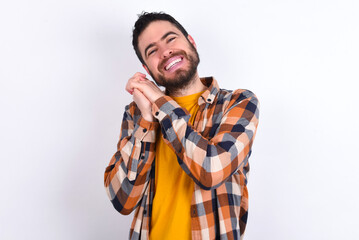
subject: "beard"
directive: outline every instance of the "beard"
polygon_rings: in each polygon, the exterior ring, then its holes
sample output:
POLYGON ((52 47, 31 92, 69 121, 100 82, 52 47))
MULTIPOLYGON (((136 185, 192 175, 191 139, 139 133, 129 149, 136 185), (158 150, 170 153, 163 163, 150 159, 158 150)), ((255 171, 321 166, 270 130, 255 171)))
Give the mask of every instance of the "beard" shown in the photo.
MULTIPOLYGON (((172 94, 176 92, 189 86, 194 79, 195 73, 196 75, 198 65, 200 61, 198 53, 194 46, 190 42, 191 50, 188 54, 182 50, 177 51, 169 57, 173 57, 178 55, 182 55, 189 63, 189 69, 177 69, 175 72, 175 76, 170 78, 171 77, 165 77, 161 74, 158 74, 156 77, 150 70, 149 72, 152 78, 153 78, 157 85, 165 87, 167 95, 172 94)), ((168 59, 164 59, 159 65, 159 72, 161 73, 163 68, 164 65, 168 59)))

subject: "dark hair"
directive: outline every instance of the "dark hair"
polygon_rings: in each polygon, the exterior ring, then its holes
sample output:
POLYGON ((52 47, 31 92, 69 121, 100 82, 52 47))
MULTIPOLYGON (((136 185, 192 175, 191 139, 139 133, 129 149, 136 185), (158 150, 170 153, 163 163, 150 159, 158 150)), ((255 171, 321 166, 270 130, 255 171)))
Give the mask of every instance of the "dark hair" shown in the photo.
POLYGON ((153 12, 149 13, 147 12, 143 12, 137 17, 139 17, 137 21, 135 23, 133 30, 133 35, 132 44, 137 56, 143 65, 145 63, 139 50, 138 45, 138 40, 139 36, 146 28, 149 24, 155 21, 167 21, 171 23, 177 28, 181 31, 186 38, 188 37, 188 33, 187 32, 181 24, 171 16, 170 15, 163 12, 153 12))

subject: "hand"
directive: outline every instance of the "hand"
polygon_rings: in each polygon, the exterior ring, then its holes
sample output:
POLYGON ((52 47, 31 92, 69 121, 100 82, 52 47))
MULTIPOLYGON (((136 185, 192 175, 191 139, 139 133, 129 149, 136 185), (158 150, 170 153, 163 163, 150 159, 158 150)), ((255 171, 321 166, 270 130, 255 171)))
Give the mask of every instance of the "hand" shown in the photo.
POLYGON ((134 89, 133 92, 133 99, 136 104, 139 108, 141 112, 142 117, 146 120, 150 122, 153 122, 154 118, 152 114, 152 104, 138 89, 134 89))
POLYGON ((145 74, 140 73, 138 72, 131 78, 129 80, 126 86, 126 90, 131 94, 133 94, 134 89, 138 89, 151 103, 155 102, 158 98, 165 95, 155 84, 155 83, 147 79, 145 74))
POLYGON ((132 96, 133 94, 133 99, 136 104, 139 108, 141 112, 142 117, 146 120, 151 122, 155 119, 154 118, 152 114, 152 103, 144 94, 141 90, 135 87, 137 83, 144 82, 151 82, 146 77, 146 75, 141 73, 137 72, 133 77, 129 79, 126 85, 126 89, 132 96))
POLYGON ((132 95, 134 91, 133 83, 136 82, 138 82, 146 79, 146 75, 142 73, 138 72, 134 74, 128 81, 125 88, 126 90, 127 91, 132 95))

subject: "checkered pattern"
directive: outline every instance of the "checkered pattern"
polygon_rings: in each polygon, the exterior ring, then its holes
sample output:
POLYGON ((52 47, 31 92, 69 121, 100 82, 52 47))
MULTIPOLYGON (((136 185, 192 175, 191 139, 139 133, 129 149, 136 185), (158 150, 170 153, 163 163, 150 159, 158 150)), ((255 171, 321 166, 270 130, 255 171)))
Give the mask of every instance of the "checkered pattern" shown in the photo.
POLYGON ((148 122, 143 119, 139 110, 133 102, 127 107, 123 119, 120 139, 118 145, 118 150, 114 155, 106 169, 104 181, 107 193, 115 209, 123 214, 130 214, 135 208, 135 213, 130 232, 130 239, 149 239, 152 207, 152 202, 155 192, 154 184, 155 170, 155 144, 157 130, 161 130, 165 140, 177 155, 178 162, 183 170, 193 179, 194 189, 191 205, 191 217, 192 239, 242 239, 246 225, 248 212, 248 200, 247 181, 249 169, 248 159, 251 153, 251 149, 258 123, 259 109, 259 104, 255 95, 247 90, 239 90, 231 91, 219 89, 216 79, 209 77, 200 79, 208 88, 201 96, 198 101, 200 107, 195 119, 193 126, 188 123, 190 116, 186 109, 181 108, 171 97, 165 96, 158 99, 153 105, 152 110, 157 122, 148 122))

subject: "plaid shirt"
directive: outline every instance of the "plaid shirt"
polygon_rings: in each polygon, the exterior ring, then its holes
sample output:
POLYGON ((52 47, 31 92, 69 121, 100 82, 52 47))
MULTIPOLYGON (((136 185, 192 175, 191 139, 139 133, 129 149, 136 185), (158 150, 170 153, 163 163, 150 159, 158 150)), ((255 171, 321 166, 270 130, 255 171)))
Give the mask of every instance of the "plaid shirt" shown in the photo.
POLYGON ((157 130, 161 130, 165 140, 175 153, 182 169, 193 179, 194 189, 191 204, 191 223, 192 239, 242 239, 246 225, 248 212, 248 200, 247 181, 249 169, 248 159, 251 153, 251 148, 258 124, 259 104, 255 95, 247 90, 240 90, 231 91, 219 89, 216 79, 209 77, 200 79, 208 87, 198 100, 199 108, 193 126, 188 123, 190 116, 186 109, 181 108, 170 96, 164 96, 158 99, 152 106, 153 114, 158 121, 154 122, 148 122, 141 117, 141 112, 133 102, 127 106, 124 114, 118 148, 105 171, 104 182, 107 193, 115 209, 123 214, 129 214, 135 209, 134 217, 130 232, 129 239, 149 239, 152 207, 152 202, 155 192, 154 184, 155 172, 155 146, 157 130))

